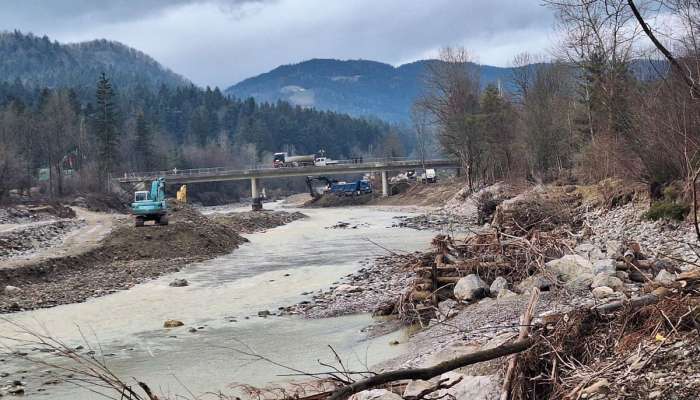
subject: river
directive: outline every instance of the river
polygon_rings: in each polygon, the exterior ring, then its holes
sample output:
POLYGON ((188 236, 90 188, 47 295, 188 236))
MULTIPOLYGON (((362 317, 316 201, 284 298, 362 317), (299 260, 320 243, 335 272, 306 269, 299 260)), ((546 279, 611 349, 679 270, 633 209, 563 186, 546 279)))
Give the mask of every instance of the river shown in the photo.
MULTIPOLYGON (((261 233, 246 235, 250 241, 228 255, 189 266, 181 271, 118 293, 81 303, 14 314, 0 322, 0 336, 21 337, 13 323, 48 333, 72 347, 90 345, 103 355, 110 369, 117 375, 132 383, 132 376, 147 383, 156 391, 167 394, 197 394, 228 389, 234 383, 262 385, 287 381, 292 378, 280 376, 291 372, 264 361, 251 362, 251 357, 241 352, 258 354, 280 363, 305 371, 323 370, 317 360, 333 362, 332 346, 351 369, 362 369, 401 354, 404 345, 390 345, 391 340, 402 339, 403 331, 368 340, 361 330, 372 322, 370 315, 356 315, 318 320, 307 320, 291 316, 258 317, 258 311, 276 309, 311 298, 301 293, 319 291, 332 285, 343 277, 361 268, 361 261, 386 252, 367 240, 368 238, 386 248, 405 251, 421 250, 428 246, 434 233, 403 228, 391 228, 395 216, 408 213, 386 208, 353 207, 338 209, 303 209, 308 218, 261 233), (190 285, 181 289, 167 286, 175 277, 188 279, 190 285), (185 327, 164 330, 163 322, 169 319, 184 321, 185 327), (357 229, 326 229, 339 221, 359 225, 357 229)), ((10 373, 9 380, 19 379, 28 382, 26 398, 91 400, 105 397, 66 383, 53 386, 42 385, 52 379, 45 367, 21 364, 11 358, 1 364, 2 372, 10 373)), ((50 355, 38 354, 39 359, 54 361, 50 355)), ((17 343, 4 341, 14 349, 17 343)))

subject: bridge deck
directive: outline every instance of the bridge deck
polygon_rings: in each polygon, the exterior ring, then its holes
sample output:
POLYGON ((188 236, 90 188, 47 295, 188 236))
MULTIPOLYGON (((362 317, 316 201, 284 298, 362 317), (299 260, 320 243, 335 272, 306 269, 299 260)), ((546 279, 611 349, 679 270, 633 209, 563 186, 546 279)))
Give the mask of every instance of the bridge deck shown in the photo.
POLYGON ((458 168, 459 164, 453 160, 442 159, 438 160, 424 160, 381 161, 360 163, 346 163, 324 166, 289 167, 285 168, 265 168, 242 170, 231 169, 223 167, 194 169, 127 173, 122 177, 113 178, 120 183, 135 183, 152 180, 158 177, 165 177, 167 183, 180 184, 191 183, 225 181, 245 180, 253 178, 274 178, 319 175, 332 175, 352 173, 378 172, 385 171, 402 171, 421 168, 458 168))

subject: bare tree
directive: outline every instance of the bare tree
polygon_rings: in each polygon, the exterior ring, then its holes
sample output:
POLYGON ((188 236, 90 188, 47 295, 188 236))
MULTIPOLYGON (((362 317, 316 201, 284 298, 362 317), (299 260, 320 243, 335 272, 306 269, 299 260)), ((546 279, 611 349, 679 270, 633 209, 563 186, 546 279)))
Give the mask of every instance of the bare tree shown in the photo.
POLYGON ((478 141, 479 130, 473 121, 467 117, 479 111, 479 71, 470 54, 463 48, 446 48, 441 51, 439 60, 428 65, 424 83, 425 89, 423 96, 417 101, 416 105, 424 110, 431 118, 430 122, 438 128, 438 139, 444 152, 460 160, 467 176, 469 188, 474 189, 474 179, 479 156, 478 141))
POLYGON ((76 146, 76 142, 78 135, 77 117, 75 112, 72 107, 71 102, 66 91, 57 91, 51 93, 46 101, 42 110, 42 119, 43 139, 49 167, 50 179, 49 178, 51 196, 63 195, 63 185, 64 161, 70 149, 76 146))

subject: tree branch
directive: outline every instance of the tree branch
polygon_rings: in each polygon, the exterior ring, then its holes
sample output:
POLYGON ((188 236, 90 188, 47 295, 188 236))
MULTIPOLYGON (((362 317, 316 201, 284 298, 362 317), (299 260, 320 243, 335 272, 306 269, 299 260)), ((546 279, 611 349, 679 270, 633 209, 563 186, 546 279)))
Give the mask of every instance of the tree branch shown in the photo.
POLYGON ((404 380, 427 380, 453 370, 469 365, 498 358, 507 355, 521 352, 533 346, 534 340, 530 338, 503 345, 497 347, 468 354, 454 359, 443 362, 432 367, 425 368, 407 369, 382 373, 340 388, 333 392, 333 394, 327 400, 344 400, 355 393, 395 381, 404 380))

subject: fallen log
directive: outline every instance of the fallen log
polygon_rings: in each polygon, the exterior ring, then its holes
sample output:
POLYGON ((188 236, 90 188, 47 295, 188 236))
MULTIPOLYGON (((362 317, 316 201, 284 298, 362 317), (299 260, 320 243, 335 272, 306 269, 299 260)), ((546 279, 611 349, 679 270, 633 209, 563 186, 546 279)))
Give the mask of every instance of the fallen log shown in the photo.
POLYGON ((530 338, 502 345, 494 348, 475 352, 443 362, 432 367, 425 368, 407 369, 387 372, 378 374, 342 387, 333 392, 328 400, 344 400, 353 394, 385 384, 401 380, 428 380, 447 372, 469 365, 502 357, 508 355, 521 352, 531 347, 535 340, 530 338))
POLYGON ((601 305, 597 306, 591 308, 591 310, 602 314, 610 313, 618 310, 628 305, 633 308, 636 308, 648 305, 653 304, 659 301, 659 297, 654 294, 649 294, 627 300, 615 301, 601 305))

